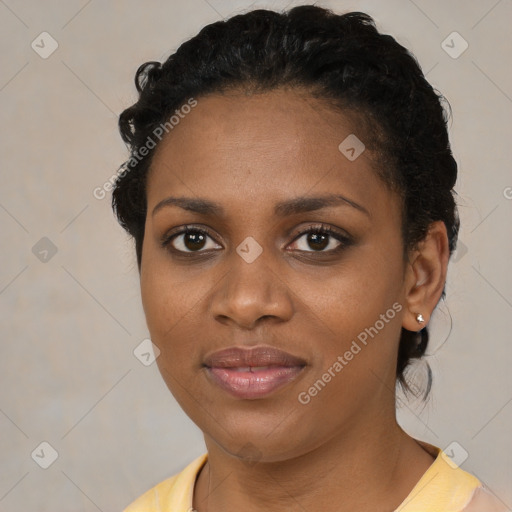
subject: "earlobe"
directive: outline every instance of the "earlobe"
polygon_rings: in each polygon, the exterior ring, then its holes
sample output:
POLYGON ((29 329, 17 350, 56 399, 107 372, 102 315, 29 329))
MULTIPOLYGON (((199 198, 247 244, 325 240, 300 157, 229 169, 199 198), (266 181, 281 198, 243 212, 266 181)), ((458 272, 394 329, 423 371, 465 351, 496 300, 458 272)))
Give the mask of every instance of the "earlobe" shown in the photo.
POLYGON ((406 298, 406 312, 403 318, 402 326, 406 329, 412 331, 418 331, 424 328, 428 323, 433 311, 441 297, 445 285, 449 254, 448 238, 445 224, 441 221, 436 221, 430 225, 428 233, 412 253, 406 271, 406 298))
POLYGON ((425 321, 423 315, 421 313, 417 313, 416 316, 416 321, 421 325, 425 323, 425 321))

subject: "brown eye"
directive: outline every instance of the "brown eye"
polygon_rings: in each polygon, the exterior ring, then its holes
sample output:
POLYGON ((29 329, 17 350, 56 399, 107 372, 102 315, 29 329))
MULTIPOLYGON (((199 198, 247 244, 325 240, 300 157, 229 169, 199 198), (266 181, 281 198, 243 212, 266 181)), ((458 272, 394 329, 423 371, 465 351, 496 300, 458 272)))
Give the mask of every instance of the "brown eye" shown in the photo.
POLYGON ((299 251, 308 252, 333 252, 342 248, 348 245, 350 245, 351 241, 349 237, 338 232, 328 227, 323 226, 319 227, 315 227, 301 233, 293 242, 296 246, 295 249, 299 251))
POLYGON ((319 233, 308 233, 307 236, 307 244, 315 250, 322 250, 328 247, 331 236, 327 234, 319 233))
POLYGON ((208 236, 196 231, 187 231, 183 236, 183 244, 188 250, 193 251, 200 250, 205 246, 206 240, 206 236, 208 236))
POLYGON ((172 250, 179 252, 204 252, 208 250, 220 248, 220 246, 214 242, 211 236, 204 230, 196 228, 187 228, 176 233, 166 236, 162 242, 163 247, 171 246, 172 250))

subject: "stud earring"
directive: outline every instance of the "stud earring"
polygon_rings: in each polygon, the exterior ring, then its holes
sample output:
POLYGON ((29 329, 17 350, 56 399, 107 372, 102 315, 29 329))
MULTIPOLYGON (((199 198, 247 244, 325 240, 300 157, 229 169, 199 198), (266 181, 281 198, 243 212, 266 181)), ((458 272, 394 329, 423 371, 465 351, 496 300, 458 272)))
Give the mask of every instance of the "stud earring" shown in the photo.
POLYGON ((423 324, 425 321, 423 315, 421 313, 417 313, 419 314, 416 314, 416 319, 418 323, 423 324))

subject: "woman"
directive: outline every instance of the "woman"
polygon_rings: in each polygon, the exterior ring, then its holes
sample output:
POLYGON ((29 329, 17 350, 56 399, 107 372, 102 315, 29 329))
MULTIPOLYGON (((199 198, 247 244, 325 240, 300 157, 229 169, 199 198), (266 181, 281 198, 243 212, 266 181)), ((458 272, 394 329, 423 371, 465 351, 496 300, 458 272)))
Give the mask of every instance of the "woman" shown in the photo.
POLYGON ((209 25, 162 63, 143 63, 135 77, 140 100, 120 115, 120 132, 132 153, 119 175, 113 194, 113 206, 121 224, 135 239, 143 305, 160 372, 177 401, 204 433, 207 452, 177 475, 157 485, 131 504, 125 511, 232 511, 290 510, 427 512, 505 510, 477 478, 457 467, 450 454, 406 434, 395 421, 395 383, 407 389, 406 370, 412 359, 421 357, 427 348, 429 318, 444 293, 448 260, 455 247, 459 225, 453 191, 458 169, 449 146, 443 97, 428 84, 413 56, 390 36, 378 33, 371 17, 357 12, 339 15, 315 6, 300 6, 282 14, 262 9, 209 25))

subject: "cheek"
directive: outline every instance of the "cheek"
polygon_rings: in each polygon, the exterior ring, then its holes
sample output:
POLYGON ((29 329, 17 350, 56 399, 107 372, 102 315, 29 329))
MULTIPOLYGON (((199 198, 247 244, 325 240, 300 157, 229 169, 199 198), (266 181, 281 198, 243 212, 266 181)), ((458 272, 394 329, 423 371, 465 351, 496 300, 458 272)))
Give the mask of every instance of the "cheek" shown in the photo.
MULTIPOLYGON (((357 255, 338 267, 332 272, 326 274, 320 279, 318 273, 316 277, 303 273, 299 276, 300 284, 297 288, 296 295, 305 298, 307 306, 324 319, 330 318, 334 325, 344 325, 348 327, 365 327, 369 322, 373 322, 399 299, 402 283, 402 270, 396 259, 383 254, 376 256, 372 248, 364 251, 358 251, 357 255)), ((332 329, 336 332, 344 332, 337 329, 332 329)))
POLYGON ((348 364, 343 370, 344 378, 338 379, 339 383, 345 378, 353 383, 357 382, 362 385, 364 381, 369 379, 373 382, 375 376, 368 373, 369 368, 379 375, 384 375, 395 361, 401 327, 401 311, 403 307, 401 294, 402 268, 398 250, 381 251, 377 252, 374 246, 360 249, 354 258, 347 259, 346 264, 340 266, 321 281, 308 275, 302 275, 296 290, 296 295, 307 299, 304 303, 304 311, 310 325, 308 332, 317 338, 313 342, 320 350, 316 350, 314 358, 319 374, 327 371, 336 361, 338 356, 343 356, 346 352, 348 364))
POLYGON ((160 373, 169 390, 180 405, 189 414, 194 411, 195 400, 202 396, 201 390, 197 385, 197 377, 201 355, 198 346, 194 341, 198 339, 201 324, 196 319, 205 317, 203 312, 199 311, 201 291, 196 287, 201 284, 194 280, 192 287, 190 280, 184 280, 183 271, 180 275, 176 275, 168 268, 153 265, 145 274, 141 274, 141 291, 146 320, 152 342, 159 348, 160 353, 156 361, 160 373))
POLYGON ((150 332, 152 341, 160 348, 162 359, 170 359, 168 353, 172 352, 174 360, 181 360, 186 352, 190 356, 194 344, 190 342, 196 337, 191 330, 192 325, 197 325, 197 318, 201 318, 202 313, 199 309, 201 305, 201 299, 207 291, 200 280, 185 277, 185 273, 177 267, 165 262, 165 258, 153 258, 143 264, 141 272, 141 297, 147 325, 150 332))

